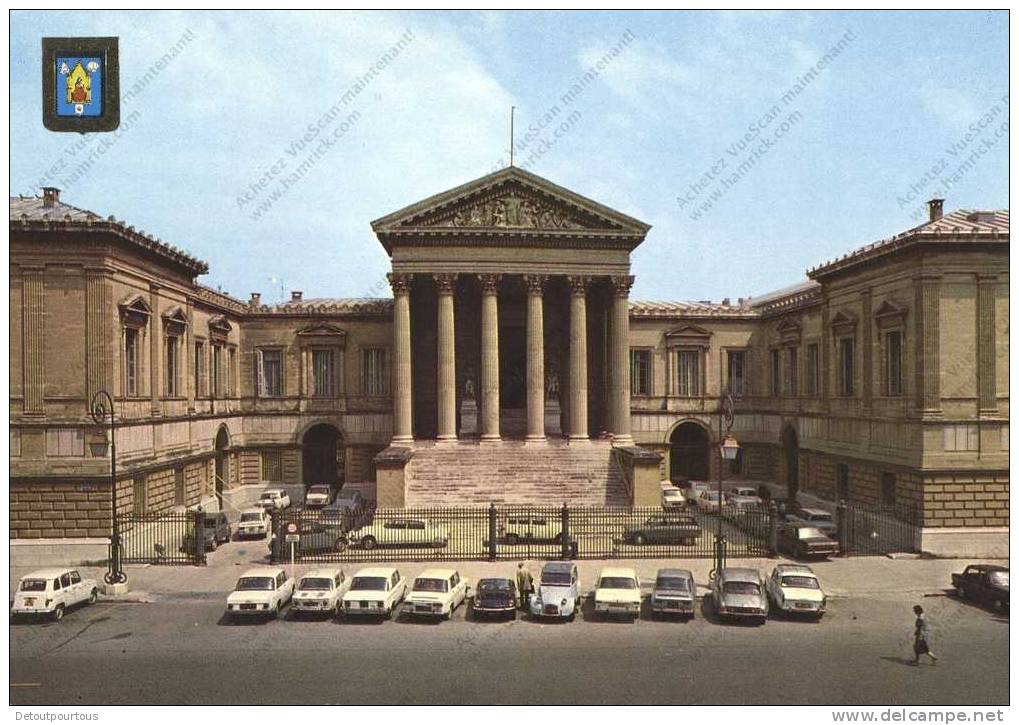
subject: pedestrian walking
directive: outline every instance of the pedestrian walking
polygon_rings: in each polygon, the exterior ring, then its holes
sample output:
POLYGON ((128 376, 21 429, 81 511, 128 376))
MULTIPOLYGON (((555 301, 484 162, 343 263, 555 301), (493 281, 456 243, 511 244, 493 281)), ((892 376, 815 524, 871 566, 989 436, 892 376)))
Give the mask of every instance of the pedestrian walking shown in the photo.
POLYGON ((932 663, 936 663, 938 658, 930 648, 930 627, 923 612, 923 608, 919 605, 915 605, 912 610, 916 616, 914 635, 914 657, 913 664, 918 665, 919 663, 920 655, 925 654, 931 658, 932 663))
POLYGON ((534 588, 532 575, 523 562, 519 562, 516 579, 517 583, 517 588, 520 594, 521 608, 526 612, 529 605, 529 601, 534 588))

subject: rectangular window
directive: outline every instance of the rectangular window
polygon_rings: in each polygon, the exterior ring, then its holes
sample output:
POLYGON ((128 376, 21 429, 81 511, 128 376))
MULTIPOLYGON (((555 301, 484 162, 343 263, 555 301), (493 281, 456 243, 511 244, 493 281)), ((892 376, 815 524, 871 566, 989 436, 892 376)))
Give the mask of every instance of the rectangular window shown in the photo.
POLYGON ((771 381, 770 392, 773 397, 778 397, 781 393, 781 381, 780 352, 778 349, 773 349, 770 354, 771 362, 771 381))
POLYGON ((147 504, 146 497, 146 480, 144 476, 133 478, 133 513, 137 515, 142 515, 146 513, 147 504))
POLYGON ((896 477, 894 473, 886 472, 881 473, 881 501, 884 506, 894 506, 896 503, 896 477))
POLYGON ((747 352, 742 350, 736 351, 731 350, 727 352, 727 375, 729 390, 734 397, 738 398, 748 393, 747 376, 747 352))
POLYGON ((278 451, 266 451, 261 453, 261 476, 263 481, 270 482, 283 482, 283 461, 282 452, 278 451))
POLYGON ((282 374, 282 364, 283 358, 281 350, 256 350, 256 386, 259 397, 280 397, 283 391, 282 374))
POLYGON ((165 339, 165 346, 166 366, 165 395, 168 397, 176 397, 180 395, 179 384, 180 365, 179 364, 179 345, 180 339, 175 336, 167 336, 165 339))
POLYGON ((206 395, 206 370, 205 347, 204 342, 195 342, 194 378, 195 396, 200 397, 206 395))
POLYGON ((175 483, 174 492, 174 498, 175 506, 185 506, 185 482, 184 469, 180 467, 174 469, 174 479, 175 483))
POLYGON ((848 500, 849 496, 849 469, 847 464, 839 463, 836 468, 837 480, 837 492, 840 500, 848 500))
POLYGON ((364 395, 373 396, 379 396, 388 394, 388 375, 386 353, 386 348, 364 348, 362 352, 362 390, 364 395))
POLYGON ((839 385, 840 395, 844 397, 849 397, 854 395, 854 342, 853 338, 844 338, 839 340, 839 385))
POLYGON ((786 351, 785 380, 785 394, 789 396, 798 396, 798 348, 794 347, 788 347, 786 351))
POLYGON ((700 362, 701 352, 694 350, 681 350, 676 352, 676 395, 684 397, 696 397, 700 395, 700 362))
POLYGON ((973 424, 958 424, 954 425, 946 425, 944 429, 944 450, 948 452, 974 452, 979 450, 979 429, 977 425, 973 424))
POLYGON ((885 335, 886 377, 886 396, 899 396, 903 395, 902 372, 902 331, 890 331, 885 335))
POLYGON ((236 383, 237 374, 236 361, 236 348, 232 347, 228 350, 228 365, 226 371, 226 378, 225 387, 228 395, 234 398, 237 394, 236 383))
POLYGON ((806 352, 806 359, 805 382, 806 394, 812 397, 817 396, 819 392, 819 346, 815 343, 807 345, 806 352))
POLYGON ((51 428, 46 430, 46 457, 84 457, 84 435, 82 430, 66 428, 51 428))
POLYGON ((311 394, 316 397, 334 397, 334 384, 333 349, 320 349, 312 351, 312 389, 311 394))
POLYGON ((139 395, 139 389, 138 385, 139 375, 139 331, 128 327, 125 331, 125 384, 126 388, 125 392, 127 396, 135 396, 139 395))
POLYGON ((224 392, 224 371, 223 348, 221 345, 212 345, 212 389, 214 397, 219 398, 223 396, 224 392))
POLYGON ((630 350, 630 389, 631 395, 642 395, 646 396, 651 394, 651 350, 630 350))

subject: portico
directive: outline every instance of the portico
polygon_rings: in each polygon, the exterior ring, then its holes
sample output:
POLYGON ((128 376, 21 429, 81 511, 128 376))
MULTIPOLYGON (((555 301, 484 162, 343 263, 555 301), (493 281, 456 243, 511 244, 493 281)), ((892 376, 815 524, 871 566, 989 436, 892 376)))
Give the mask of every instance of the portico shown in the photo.
POLYGON ((594 437, 611 437, 616 444, 631 445, 629 414, 629 328, 630 252, 643 241, 649 226, 513 166, 410 206, 373 223, 373 228, 392 259, 390 279, 395 300, 393 353, 394 445, 408 445, 416 439, 434 439, 439 445, 474 439, 484 444, 512 438, 539 445, 551 437, 562 437, 571 444, 582 444, 594 437))

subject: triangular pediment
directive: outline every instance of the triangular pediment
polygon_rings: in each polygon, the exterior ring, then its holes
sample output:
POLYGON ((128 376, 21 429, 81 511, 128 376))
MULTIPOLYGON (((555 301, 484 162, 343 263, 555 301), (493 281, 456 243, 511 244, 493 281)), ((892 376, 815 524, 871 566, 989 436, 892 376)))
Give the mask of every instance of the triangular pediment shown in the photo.
POLYGON ((301 337, 345 337, 346 331, 339 327, 328 324, 316 324, 298 330, 296 334, 301 337))
POLYGON ((840 310, 831 318, 830 327, 835 335, 847 335, 851 334, 855 331, 857 320, 855 316, 840 310))
POLYGON ((373 222, 372 227, 388 249, 391 238, 416 234, 468 234, 481 233, 487 235, 553 235, 603 236, 629 238, 634 247, 646 234, 650 226, 517 167, 509 167, 411 205, 373 222))
POLYGON ((802 329, 800 323, 794 319, 784 318, 776 325, 776 330, 783 341, 794 341, 800 338, 802 329))
POLYGON ((710 344, 711 333, 709 330, 694 324, 684 324, 667 332, 665 335, 670 344, 674 344, 706 347, 710 344))

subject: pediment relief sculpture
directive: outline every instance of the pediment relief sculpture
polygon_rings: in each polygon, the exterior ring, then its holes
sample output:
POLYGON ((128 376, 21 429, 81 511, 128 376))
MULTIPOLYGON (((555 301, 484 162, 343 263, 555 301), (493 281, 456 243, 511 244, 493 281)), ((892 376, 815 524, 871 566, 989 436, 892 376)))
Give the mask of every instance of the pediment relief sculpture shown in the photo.
POLYGON ((562 230, 608 229, 618 230, 619 226, 610 222, 568 207, 563 204, 557 204, 521 188, 507 190, 478 199, 469 200, 455 208, 441 211, 410 223, 414 226, 439 227, 562 230))

